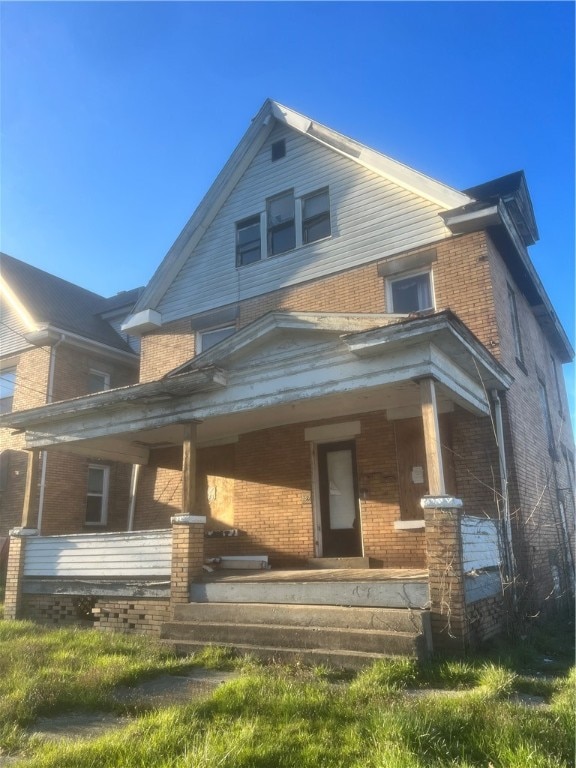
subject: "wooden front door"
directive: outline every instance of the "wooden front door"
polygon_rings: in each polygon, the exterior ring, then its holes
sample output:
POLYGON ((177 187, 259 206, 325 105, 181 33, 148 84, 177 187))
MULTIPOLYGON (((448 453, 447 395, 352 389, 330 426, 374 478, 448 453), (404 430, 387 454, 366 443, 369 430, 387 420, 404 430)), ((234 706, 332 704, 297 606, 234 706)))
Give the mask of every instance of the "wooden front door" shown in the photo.
POLYGON ((323 557, 344 557, 361 556, 362 552, 355 451, 354 441, 347 441, 322 445, 318 445, 318 462, 321 522, 323 547, 322 551, 323 557))

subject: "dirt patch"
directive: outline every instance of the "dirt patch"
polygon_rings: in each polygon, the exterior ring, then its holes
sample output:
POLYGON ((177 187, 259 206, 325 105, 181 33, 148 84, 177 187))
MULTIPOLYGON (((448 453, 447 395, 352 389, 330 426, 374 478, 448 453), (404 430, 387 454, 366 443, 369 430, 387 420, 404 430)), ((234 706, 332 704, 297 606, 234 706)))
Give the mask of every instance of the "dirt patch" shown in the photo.
POLYGON ((127 704, 142 704, 155 707, 179 704, 185 704, 210 692, 221 684, 237 677, 238 673, 232 672, 198 669, 185 676, 164 675, 130 686, 118 686, 112 695, 117 702, 127 704))

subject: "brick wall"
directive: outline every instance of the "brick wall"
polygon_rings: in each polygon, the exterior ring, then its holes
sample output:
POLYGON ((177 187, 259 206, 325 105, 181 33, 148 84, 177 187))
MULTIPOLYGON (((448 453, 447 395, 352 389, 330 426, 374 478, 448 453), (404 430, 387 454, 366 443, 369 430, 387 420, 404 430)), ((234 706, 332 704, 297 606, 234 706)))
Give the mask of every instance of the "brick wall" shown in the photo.
POLYGON ((144 634, 159 637, 161 624, 170 619, 169 599, 138 599, 130 598, 114 599, 85 596, 57 595, 25 595, 23 599, 22 618, 46 624, 56 624, 60 626, 70 626, 89 623, 99 630, 144 634))
MULTIPOLYGON (((91 529, 84 526, 87 475, 89 459, 61 452, 49 452, 46 458, 46 480, 42 520, 42 534, 73 533, 91 529)), ((110 374, 110 387, 119 387, 134 383, 138 377, 137 366, 73 347, 64 343, 57 346, 53 352, 54 362, 53 400, 57 401, 86 394, 88 390, 88 377, 91 369, 110 374)), ((0 429, 0 451, 10 449, 7 487, 0 491, 0 535, 6 535, 10 529, 21 524, 26 473, 27 452, 22 450, 25 443, 23 434, 14 434, 10 429, 0 429)), ((13 410, 23 410, 44 405, 47 399, 51 351, 49 347, 27 349, 16 357, 16 380, 13 410)), ((126 528, 128 509, 130 467, 111 462, 108 522, 104 530, 121 530, 126 528)), ((39 483, 35 489, 30 525, 37 524, 40 497, 39 483)))
MULTIPOLYGON (((432 267, 437 309, 451 308, 490 350, 497 349, 498 341, 494 302, 490 288, 491 275, 488 260, 488 246, 484 233, 475 233, 468 235, 448 238, 434 246, 438 256, 432 267)), ((238 306, 238 327, 242 328, 270 311, 301 311, 375 313, 386 313, 385 279, 378 276, 378 263, 347 270, 331 276, 272 292, 240 302, 238 306)), ((191 323, 191 316, 166 325, 159 331, 143 336, 142 343, 141 382, 156 379, 193 357, 195 341, 191 323)))
MULTIPOLYGON (((567 594, 569 577, 565 553, 565 540, 558 502, 563 500, 568 510, 571 502, 570 494, 559 491, 571 486, 562 448, 573 451, 573 440, 569 424, 565 389, 560 377, 560 394, 556 385, 552 356, 558 368, 557 375, 561 377, 560 364, 530 307, 493 244, 487 240, 500 343, 496 351, 500 360, 514 376, 513 384, 503 398, 507 437, 507 448, 516 556, 519 562, 523 596, 531 609, 541 610, 567 594), (520 327, 523 361, 517 361, 507 285, 514 291, 520 327), (539 379, 545 383, 556 451, 550 451, 545 415, 540 398, 539 379), (562 578, 561 595, 555 589, 552 565, 556 562, 562 578)), ((574 516, 566 514, 572 542, 574 538, 574 516)))

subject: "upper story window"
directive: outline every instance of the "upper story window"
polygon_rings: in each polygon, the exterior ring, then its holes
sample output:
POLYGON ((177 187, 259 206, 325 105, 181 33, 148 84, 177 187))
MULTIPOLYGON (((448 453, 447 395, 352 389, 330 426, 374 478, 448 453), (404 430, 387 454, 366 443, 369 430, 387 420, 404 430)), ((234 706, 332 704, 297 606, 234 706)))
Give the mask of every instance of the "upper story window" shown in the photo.
POLYGON ((271 160, 275 161, 285 157, 286 153, 286 143, 284 138, 275 142, 271 146, 271 160))
POLYGON ((325 188, 301 197, 295 197, 292 189, 267 199, 264 213, 236 222, 236 266, 244 266, 272 256, 278 255, 331 236, 331 223, 329 189, 325 188))
POLYGON ((291 191, 267 200, 267 217, 268 245, 267 254, 271 256, 296 248, 295 205, 293 192, 291 191))
POLYGON ((110 374, 108 373, 92 369, 90 369, 88 379, 88 394, 94 393, 110 389, 110 374))
POLYGON ((0 413, 8 413, 12 411, 13 407, 13 401, 16 378, 16 367, 11 368, 7 368, 0 371, 0 413))
POLYGON ((330 211, 330 206, 328 190, 325 189, 302 198, 302 241, 304 244, 316 241, 324 238, 330 236, 331 232, 330 211))
POLYGON ((236 328, 233 324, 232 326, 226 326, 210 329, 203 331, 198 331, 196 337, 196 345, 198 354, 207 350, 235 333, 236 328))
POLYGON ((388 280, 387 286, 388 290, 388 301, 389 311, 393 313, 404 314, 428 310, 434 308, 431 272, 425 271, 388 280))
POLYGON ((516 360, 523 368, 524 364, 524 360, 518 315, 516 297, 515 293, 511 286, 507 284, 509 307, 513 336, 516 360))
POLYGON ((262 252, 261 243, 261 236, 260 215, 236 223, 236 258, 237 266, 249 264, 260 260, 262 252))
POLYGON ((556 454, 554 433, 546 386, 545 385, 542 380, 538 379, 539 396, 542 414, 544 419, 548 442, 549 452, 555 461, 557 457, 556 454))
POLYGON ((105 525, 107 520, 110 469, 108 466, 96 465, 89 465, 88 470, 87 497, 86 506, 85 523, 88 525, 105 525))

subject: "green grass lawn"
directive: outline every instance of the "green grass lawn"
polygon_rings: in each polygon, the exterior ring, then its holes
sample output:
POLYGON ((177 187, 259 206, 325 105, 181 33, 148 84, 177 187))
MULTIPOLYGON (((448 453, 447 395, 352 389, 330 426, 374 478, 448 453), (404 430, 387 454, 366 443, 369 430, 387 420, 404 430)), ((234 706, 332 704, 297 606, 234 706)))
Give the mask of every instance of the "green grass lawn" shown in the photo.
POLYGON ((326 668, 259 664, 252 660, 235 660, 217 649, 183 659, 147 639, 84 630, 51 630, 31 623, 0 621, 0 754, 19 755, 16 765, 47 768, 250 768, 344 768, 438 768, 446 766, 560 768, 574 765, 574 692, 576 680, 570 626, 565 623, 493 651, 491 655, 459 661, 437 661, 422 665, 407 659, 393 659, 373 665, 357 675, 344 676, 326 668), (120 705, 110 696, 114 687, 162 673, 180 674, 193 666, 236 667, 240 675, 197 702, 154 710, 141 705, 120 705), (26 730, 41 715, 83 711, 114 712, 132 717, 129 725, 94 739, 45 743, 26 730), (519 693, 544 697, 546 706, 530 707, 519 699, 519 693))

